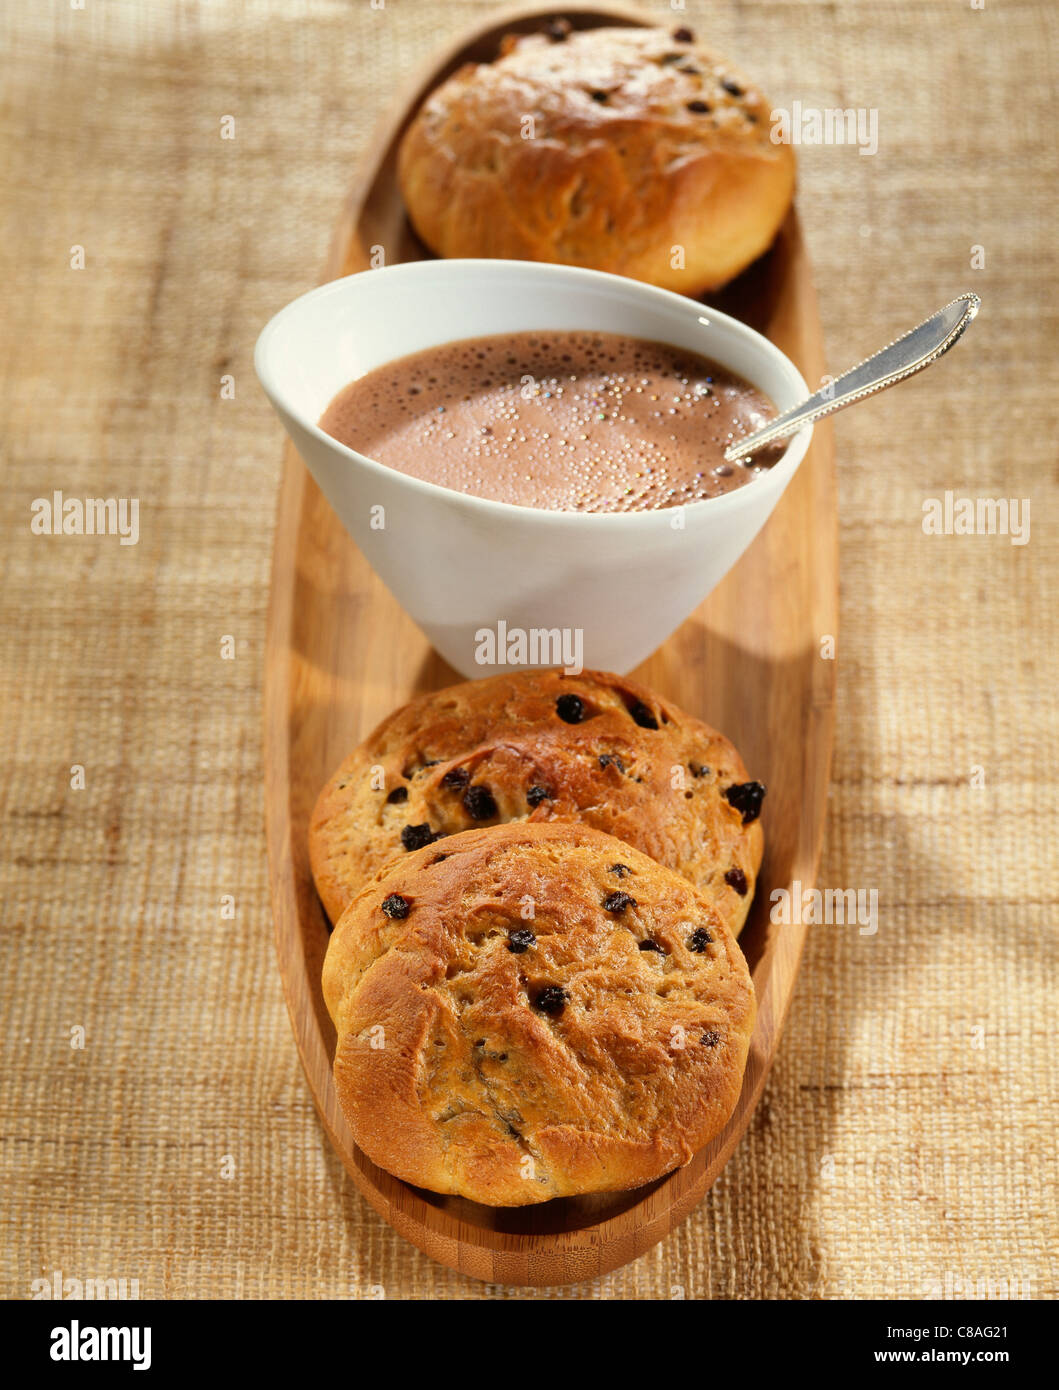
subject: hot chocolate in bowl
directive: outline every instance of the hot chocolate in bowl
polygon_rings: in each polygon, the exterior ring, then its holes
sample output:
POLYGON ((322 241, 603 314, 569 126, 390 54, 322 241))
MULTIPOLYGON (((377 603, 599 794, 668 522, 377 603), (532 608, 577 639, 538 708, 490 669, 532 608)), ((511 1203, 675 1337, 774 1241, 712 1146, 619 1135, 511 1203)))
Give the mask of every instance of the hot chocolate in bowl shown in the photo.
MULTIPOLYGON (((337 440, 318 423, 336 397, 376 370, 393 371, 391 389, 414 386, 400 360, 446 346, 442 362, 468 340, 535 337, 546 344, 565 334, 585 343, 659 345, 651 371, 641 362, 640 381, 661 369, 682 368, 690 386, 707 372, 695 365, 700 358, 749 394, 751 410, 738 428, 755 429, 762 410, 786 411, 809 395, 802 377, 782 352, 745 325, 673 293, 605 273, 542 263, 446 259, 365 271, 315 289, 281 310, 260 334, 255 353, 257 375, 306 464, 356 544, 442 656, 463 675, 476 678, 500 668, 481 658, 487 631, 551 634, 557 650, 577 648, 586 666, 626 672, 650 654, 719 582, 764 524, 805 454, 812 430, 794 436, 738 487, 718 488, 719 474, 704 486, 718 495, 665 498, 651 488, 631 510, 623 504, 581 510, 550 507, 547 478, 528 476, 529 493, 484 496, 438 482, 440 454, 412 474, 337 440)), ((606 417, 583 431, 602 460, 621 447, 617 431, 608 442, 606 417)), ((623 394, 618 414, 644 408, 634 384, 623 394)), ((694 391, 682 387, 673 409, 694 410, 694 391)), ((525 371, 536 385, 554 375, 547 352, 540 375, 525 371)), ((423 433, 425 413, 413 410, 405 418, 423 433)), ((655 443, 674 433, 664 416, 655 443)), ((539 665, 556 664, 543 644, 539 665)), ((614 413, 614 397, 596 413, 614 413)), ((531 411, 520 395, 516 410, 531 411)), ((495 432, 498 422, 476 420, 495 432)))
POLYGON ((698 354, 621 335, 586 332, 533 332, 504 334, 443 344, 378 367, 340 391, 319 421, 323 429, 346 446, 409 475, 479 497, 549 510, 608 512, 674 507, 726 493, 750 482, 782 455, 782 446, 737 466, 724 461, 724 449, 753 433, 776 415, 772 404, 750 384, 698 354))

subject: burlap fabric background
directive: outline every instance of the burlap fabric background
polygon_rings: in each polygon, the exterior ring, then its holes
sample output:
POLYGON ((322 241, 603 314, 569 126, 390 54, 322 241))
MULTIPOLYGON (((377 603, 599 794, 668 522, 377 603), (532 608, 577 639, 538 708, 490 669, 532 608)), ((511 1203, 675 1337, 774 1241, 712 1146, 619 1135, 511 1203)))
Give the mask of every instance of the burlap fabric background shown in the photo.
MULTIPOLYGON (((490 8, 480 3, 118 3, 18 0, 3 6, 3 389, 0 900, 2 1293, 25 1298, 37 1276, 136 1278, 148 1297, 351 1296, 381 1285, 390 1299, 501 1295, 432 1263, 388 1229, 356 1194, 317 1123, 288 1026, 272 946, 263 831, 260 707, 264 623, 281 435, 251 372, 251 347, 264 320, 317 278, 342 194, 392 88, 435 43, 490 8), (140 543, 30 535, 30 502, 53 491, 141 498, 140 543), (70 789, 71 765, 85 766, 85 790, 70 789), (235 896, 235 920, 221 919, 221 895, 235 896), (235 140, 220 139, 222 116, 235 116, 235 140)), ((831 365, 841 368, 962 288, 978 289, 986 306, 967 343, 931 373, 837 420, 843 581, 837 743, 822 884, 880 891, 878 933, 826 926, 813 930, 785 1040, 757 1119, 714 1191, 671 1240, 575 1297, 922 1297, 937 1292, 1055 1294, 1054 1005, 1057 730, 1054 531, 1057 278, 1054 263, 1056 9, 1034 2, 690 3, 682 20, 757 73, 774 103, 877 108, 880 149, 802 148, 800 202, 817 271, 831 365), (1032 538, 924 536, 921 503, 949 487, 977 496, 1032 498, 1032 538)))

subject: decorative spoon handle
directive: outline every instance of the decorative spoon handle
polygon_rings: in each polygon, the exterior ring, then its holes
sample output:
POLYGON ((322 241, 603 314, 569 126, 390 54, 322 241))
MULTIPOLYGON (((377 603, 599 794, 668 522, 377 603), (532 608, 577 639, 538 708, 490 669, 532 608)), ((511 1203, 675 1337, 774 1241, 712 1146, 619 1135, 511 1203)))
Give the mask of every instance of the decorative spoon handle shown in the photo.
POLYGON ((978 312, 981 301, 977 295, 968 293, 958 297, 906 334, 827 384, 801 404, 779 416, 761 429, 729 446, 723 455, 727 462, 739 461, 822 417, 831 414, 909 377, 933 363, 956 343, 978 312))

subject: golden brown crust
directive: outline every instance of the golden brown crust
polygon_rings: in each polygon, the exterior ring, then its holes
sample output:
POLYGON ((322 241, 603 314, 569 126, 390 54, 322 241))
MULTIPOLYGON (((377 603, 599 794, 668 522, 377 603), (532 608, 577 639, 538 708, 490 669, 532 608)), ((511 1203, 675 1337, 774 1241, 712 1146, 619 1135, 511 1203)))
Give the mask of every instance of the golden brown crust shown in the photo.
POLYGON ((729 740, 642 685, 609 673, 585 672, 576 677, 550 670, 506 673, 424 695, 392 714, 344 761, 320 794, 310 822, 310 860, 318 891, 333 923, 368 879, 392 858, 406 854, 401 838, 407 827, 427 827, 419 833, 446 836, 481 823, 579 821, 616 836, 684 875, 707 896, 736 935, 745 921, 762 855, 763 839, 759 820, 748 819, 725 798, 728 788, 749 783, 746 768, 729 740), (573 724, 559 716, 562 697, 580 699, 584 718, 573 724))
POLYGON ((376 875, 346 911, 331 938, 323 973, 324 996, 338 1033, 334 1070, 339 1099, 357 1143, 374 1162, 411 1184, 497 1206, 525 1205, 571 1194, 622 1190, 648 1182, 686 1162, 725 1126, 738 1097, 756 1010, 752 984, 738 944, 710 903, 683 878, 607 835, 580 825, 551 823, 472 830, 414 852, 376 875))
POLYGON ((650 28, 602 28, 572 34, 560 43, 539 35, 506 40, 501 58, 490 64, 466 64, 427 98, 402 140, 398 176, 410 218, 421 239, 440 256, 509 258, 566 263, 619 273, 692 295, 728 282, 768 248, 791 205, 796 165, 791 147, 770 140, 770 104, 750 80, 701 44, 676 40, 672 31, 650 28))

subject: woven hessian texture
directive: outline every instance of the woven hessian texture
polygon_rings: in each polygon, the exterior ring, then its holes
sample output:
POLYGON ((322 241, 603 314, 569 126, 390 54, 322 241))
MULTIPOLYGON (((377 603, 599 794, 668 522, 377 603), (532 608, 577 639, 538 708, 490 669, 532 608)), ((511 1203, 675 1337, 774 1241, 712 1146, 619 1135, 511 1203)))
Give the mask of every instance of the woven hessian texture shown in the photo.
POLYGON ((318 278, 343 192, 393 90, 442 38, 491 10, 481 3, 96 4, 19 0, 2 8, 3 367, 0 920, 3 1062, 0 1084, 0 1294, 22 1298, 39 1276, 137 1279, 146 1297, 348 1297, 381 1285, 389 1298, 822 1298, 1056 1292, 1055 1045, 1057 687, 1054 404, 1057 397, 1053 90, 1058 12, 1049 3, 995 3, 690 3, 676 15, 756 74, 774 103, 877 109, 879 153, 832 146, 800 149, 800 205, 816 270, 830 363, 842 368, 962 289, 979 290, 986 307, 964 345, 930 373, 836 420, 842 564, 837 737, 822 885, 879 889, 878 932, 824 925, 812 931, 784 1042, 754 1123, 712 1193, 670 1239, 602 1281, 561 1291, 494 1290, 446 1270, 398 1237, 359 1197, 317 1122, 286 1017, 272 943, 264 845, 261 736, 264 622, 282 439, 251 370, 252 343, 266 318, 318 278), (58 489, 70 496, 139 497, 140 541, 31 535, 31 502, 58 489), (923 535, 922 502, 947 490, 1032 501, 1032 537, 923 535))

